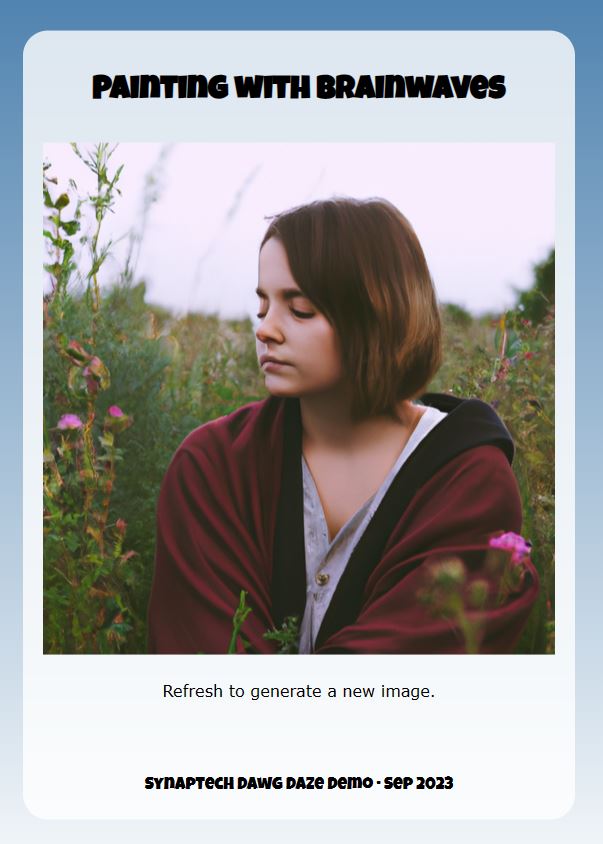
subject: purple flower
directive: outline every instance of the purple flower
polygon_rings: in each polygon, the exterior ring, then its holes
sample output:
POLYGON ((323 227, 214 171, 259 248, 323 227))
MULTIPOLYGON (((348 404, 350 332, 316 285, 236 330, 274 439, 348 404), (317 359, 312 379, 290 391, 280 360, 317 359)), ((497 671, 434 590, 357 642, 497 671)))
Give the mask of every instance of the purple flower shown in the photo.
POLYGON ((519 565, 527 559, 531 552, 531 543, 519 535, 512 532, 508 532, 496 537, 492 537, 489 541, 489 546, 494 548, 511 551, 511 563, 515 565, 519 565))
POLYGON ((58 421, 57 426, 59 430, 75 430, 83 427, 83 423, 79 417, 75 414, 68 413, 63 415, 58 421))
POLYGON ((108 415, 114 418, 119 418, 125 415, 119 406, 113 405, 108 408, 108 415))

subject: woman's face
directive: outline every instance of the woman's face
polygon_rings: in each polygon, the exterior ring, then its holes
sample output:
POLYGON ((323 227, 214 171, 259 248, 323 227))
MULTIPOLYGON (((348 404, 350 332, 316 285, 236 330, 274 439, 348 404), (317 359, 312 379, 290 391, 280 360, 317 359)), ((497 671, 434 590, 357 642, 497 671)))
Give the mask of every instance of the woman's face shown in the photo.
POLYGON ((343 370, 338 340, 334 329, 326 318, 300 290, 291 272, 286 252, 279 240, 271 238, 261 248, 259 260, 259 326, 256 331, 256 347, 259 362, 265 377, 266 388, 273 395, 287 397, 302 397, 327 392, 343 382, 343 370))

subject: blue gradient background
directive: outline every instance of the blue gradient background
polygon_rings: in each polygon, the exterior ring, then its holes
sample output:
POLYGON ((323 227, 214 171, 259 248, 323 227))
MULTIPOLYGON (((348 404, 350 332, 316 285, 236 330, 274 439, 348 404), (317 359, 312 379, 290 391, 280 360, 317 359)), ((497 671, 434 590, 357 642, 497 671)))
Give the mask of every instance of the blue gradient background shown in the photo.
MULTIPOLYGON (((146 1, 106 2, 90 4, 28 2, 4 10, 0 27, 0 65, 2 76, 2 180, 0 196, 2 251, 0 334, 4 402, 0 419, 3 471, 0 483, 2 555, 0 606, 2 677, 0 700, 0 829, 8 842, 163 841, 166 837, 213 841, 303 841, 335 837, 358 842, 377 835, 389 840, 488 842, 585 842, 600 841, 603 755, 600 726, 603 695, 600 597, 602 593, 601 544, 596 522, 603 502, 599 493, 603 450, 595 445, 603 403, 596 391, 601 354, 598 345, 602 307, 601 258, 601 214, 603 142, 600 79, 603 68, 601 43, 603 12, 591 2, 466 2, 461 4, 431 0, 421 7, 401 2, 375 4, 347 4, 338 0, 308 0, 298 5, 272 1, 255 4, 232 0, 221 10, 209 3, 171 3, 162 11, 150 11, 146 1), (22 130, 22 48, 31 34, 44 29, 61 30, 94 29, 318 29, 559 30, 570 38, 576 50, 577 118, 576 154, 577 200, 576 362, 577 594, 577 797, 573 810, 560 821, 438 822, 242 822, 40 821, 28 815, 21 798, 21 415, 22 383, 21 356, 22 201, 21 192, 22 130)), ((48 68, 49 95, 56 96, 60 83, 48 68)), ((534 73, 539 74, 538 58, 534 57, 534 73)), ((115 764, 119 766, 119 749, 115 748, 115 764)))

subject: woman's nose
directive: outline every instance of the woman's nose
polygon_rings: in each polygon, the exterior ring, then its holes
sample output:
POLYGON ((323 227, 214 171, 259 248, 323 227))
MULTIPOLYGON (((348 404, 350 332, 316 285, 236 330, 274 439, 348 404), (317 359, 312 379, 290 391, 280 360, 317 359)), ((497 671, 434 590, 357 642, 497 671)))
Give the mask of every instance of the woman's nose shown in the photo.
POLYGON ((284 339, 283 333, 277 319, 271 314, 267 314, 262 320, 256 331, 256 338, 261 342, 266 343, 270 341, 278 343, 282 343, 284 339))

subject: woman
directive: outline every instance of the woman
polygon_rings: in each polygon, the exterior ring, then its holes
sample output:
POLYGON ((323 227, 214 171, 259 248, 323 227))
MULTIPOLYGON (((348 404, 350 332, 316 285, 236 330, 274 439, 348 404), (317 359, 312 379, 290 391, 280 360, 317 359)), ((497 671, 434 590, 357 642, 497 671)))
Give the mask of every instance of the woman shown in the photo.
POLYGON ((388 201, 335 199, 298 207, 273 218, 262 242, 259 261, 257 352, 270 398, 200 427, 186 438, 168 469, 158 504, 157 562, 149 612, 149 650, 167 653, 225 653, 231 635, 233 614, 243 589, 251 611, 242 628, 249 652, 272 653, 275 646, 263 635, 289 617, 300 619, 299 653, 460 653, 468 650, 468 636, 477 637, 481 652, 504 652, 513 649, 537 592, 537 576, 527 561, 511 592, 500 598, 500 578, 485 555, 489 538, 502 532, 520 532, 521 504, 510 464, 514 448, 506 428, 487 404, 429 394, 414 402, 439 367, 441 352, 441 328, 437 301, 421 246, 409 222, 388 201), (483 602, 454 613, 438 605, 438 560, 456 558, 452 588, 463 603, 474 585, 483 602))

